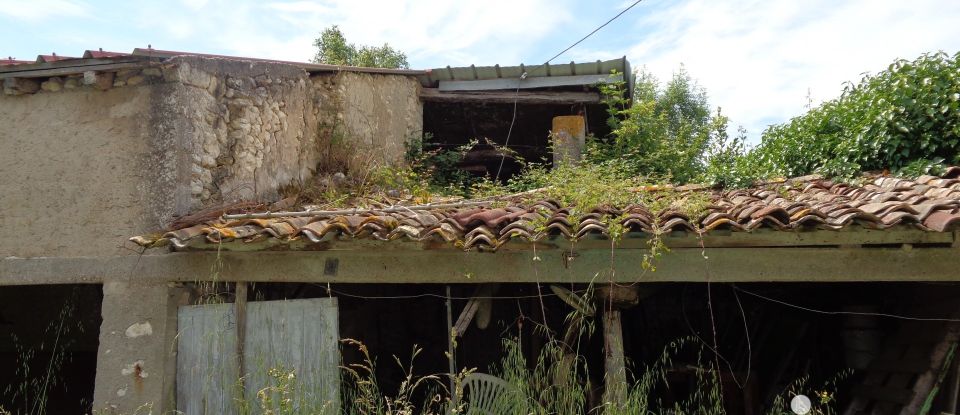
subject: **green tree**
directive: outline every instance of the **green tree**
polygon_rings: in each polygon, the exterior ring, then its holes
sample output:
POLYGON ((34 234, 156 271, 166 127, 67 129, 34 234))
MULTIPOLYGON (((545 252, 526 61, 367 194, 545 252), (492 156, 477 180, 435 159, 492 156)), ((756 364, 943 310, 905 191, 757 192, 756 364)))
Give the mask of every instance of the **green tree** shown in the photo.
POLYGON ((898 60, 877 75, 866 75, 856 84, 848 83, 839 98, 829 101, 786 123, 769 127, 763 134, 761 144, 748 155, 751 161, 767 175, 793 176, 816 173, 838 176, 851 176, 862 171, 889 169, 910 176, 936 172, 944 163, 960 163, 960 53, 951 56, 941 52, 923 55, 912 61, 898 60))
POLYGON ((393 68, 407 69, 409 66, 406 55, 402 52, 392 48, 386 42, 381 46, 357 46, 348 42, 338 26, 334 25, 323 30, 318 38, 314 42, 317 51, 313 61, 317 63, 323 63, 337 65, 364 67, 393 68))
POLYGON ((632 174, 668 178, 673 182, 686 183, 700 178, 704 172, 707 161, 707 151, 721 132, 725 135, 727 119, 719 114, 712 116, 705 90, 681 67, 666 85, 662 85, 654 76, 644 70, 637 73, 632 101, 625 96, 624 83, 613 83, 600 85, 610 113, 609 122, 612 132, 609 138, 592 142, 588 152, 588 161, 624 164, 632 174))

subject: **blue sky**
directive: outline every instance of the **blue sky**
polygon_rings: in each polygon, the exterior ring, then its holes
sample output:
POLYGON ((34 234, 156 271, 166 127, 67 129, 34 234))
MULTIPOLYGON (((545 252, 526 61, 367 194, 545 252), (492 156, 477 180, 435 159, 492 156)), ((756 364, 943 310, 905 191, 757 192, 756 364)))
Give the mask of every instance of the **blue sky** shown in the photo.
MULTIPOLYGON (((127 52, 151 44, 153 48, 303 61, 313 57, 312 41, 324 27, 337 23, 351 41, 361 44, 388 43, 406 52, 414 69, 451 65, 541 63, 633 2, 620 0, 575 1, 567 0, 490 0, 479 2, 372 0, 270 0, 254 1, 196 0, 139 1, 51 0, 0 0, 0 55, 32 60, 40 52, 77 56, 88 48, 127 52)), ((609 59, 626 55, 635 68, 643 68, 666 80, 682 63, 707 91, 712 106, 721 106, 734 125, 743 125, 754 142, 765 127, 802 113, 809 97, 816 103, 840 94, 843 82, 858 80, 864 72, 881 70, 896 58, 913 58, 926 51, 960 52, 960 0, 740 0, 645 0, 625 15, 556 61, 609 59)))

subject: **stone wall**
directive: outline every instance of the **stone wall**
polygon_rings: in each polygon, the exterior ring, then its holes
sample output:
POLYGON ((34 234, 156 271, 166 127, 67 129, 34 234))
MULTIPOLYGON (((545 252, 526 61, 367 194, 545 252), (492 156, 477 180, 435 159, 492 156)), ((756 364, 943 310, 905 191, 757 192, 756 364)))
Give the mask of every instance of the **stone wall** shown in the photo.
POLYGON ((146 63, 135 69, 4 83, 4 93, 0 100, 0 169, 0 256, 102 256, 134 253, 125 242, 131 236, 161 230, 178 216, 238 201, 275 201, 283 189, 301 185, 320 168, 338 169, 329 161, 336 156, 352 170, 402 160, 405 140, 422 130, 422 107, 417 96, 419 85, 413 77, 345 72, 310 75, 297 66, 273 62, 255 62, 195 57, 176 57, 161 63, 146 63))
POLYGON ((317 112, 308 75, 302 69, 284 64, 189 57, 173 58, 163 76, 173 85, 156 104, 155 111, 164 116, 158 117, 158 134, 171 134, 181 138, 189 167, 188 209, 243 200, 276 200, 278 188, 310 178, 317 164, 317 112), (164 123, 163 120, 176 120, 180 123, 164 123))
MULTIPOLYGON (((50 78, 5 80, 0 102, 0 248, 0 257, 103 257, 137 253, 127 241, 129 237, 162 230, 178 216, 242 200, 274 201, 286 188, 300 186, 320 169, 332 168, 335 152, 347 168, 357 169, 402 161, 405 140, 421 131, 422 112, 417 81, 411 77, 343 72, 310 75, 299 67, 286 64, 191 57, 180 57, 113 72, 90 72, 50 78)), ((132 413, 139 408, 153 408, 158 414, 174 408, 176 308, 190 301, 181 287, 137 282, 132 273, 129 280, 104 282, 94 406, 109 413, 132 413)), ((196 278, 203 279, 209 270, 199 270, 196 278)), ((62 276, 69 278, 71 269, 62 269, 62 276)))
POLYGON ((313 80, 319 102, 328 106, 322 107, 321 125, 328 128, 321 130, 320 145, 327 150, 327 156, 342 156, 347 168, 354 170, 368 168, 373 165, 388 165, 402 162, 406 143, 411 137, 422 135, 423 107, 419 99, 420 84, 414 77, 350 72, 314 76, 313 80), (345 155, 335 154, 346 151, 345 155))

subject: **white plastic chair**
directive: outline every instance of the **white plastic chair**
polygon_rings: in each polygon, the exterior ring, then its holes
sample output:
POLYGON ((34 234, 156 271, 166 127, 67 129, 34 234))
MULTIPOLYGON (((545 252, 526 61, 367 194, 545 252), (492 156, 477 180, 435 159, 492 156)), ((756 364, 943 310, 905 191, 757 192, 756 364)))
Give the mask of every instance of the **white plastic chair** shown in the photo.
POLYGON ((487 374, 474 372, 468 375, 464 381, 464 390, 466 405, 466 415, 515 415, 515 403, 510 395, 513 393, 513 387, 503 379, 487 374))

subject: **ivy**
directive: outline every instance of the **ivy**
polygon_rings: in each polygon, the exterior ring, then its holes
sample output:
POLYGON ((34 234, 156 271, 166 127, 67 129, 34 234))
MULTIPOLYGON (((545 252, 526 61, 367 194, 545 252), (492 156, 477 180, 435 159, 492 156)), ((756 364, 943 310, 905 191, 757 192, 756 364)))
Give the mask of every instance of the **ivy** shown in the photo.
POLYGON ((786 123, 769 127, 763 134, 761 144, 747 156, 746 162, 752 163, 766 175, 795 176, 817 173, 833 176, 850 177, 862 171, 888 170, 907 176, 935 172, 946 163, 958 163, 960 151, 960 53, 951 55, 939 52, 925 54, 912 61, 896 60, 885 70, 874 75, 866 75, 857 83, 846 84, 840 97, 829 101, 786 123))

